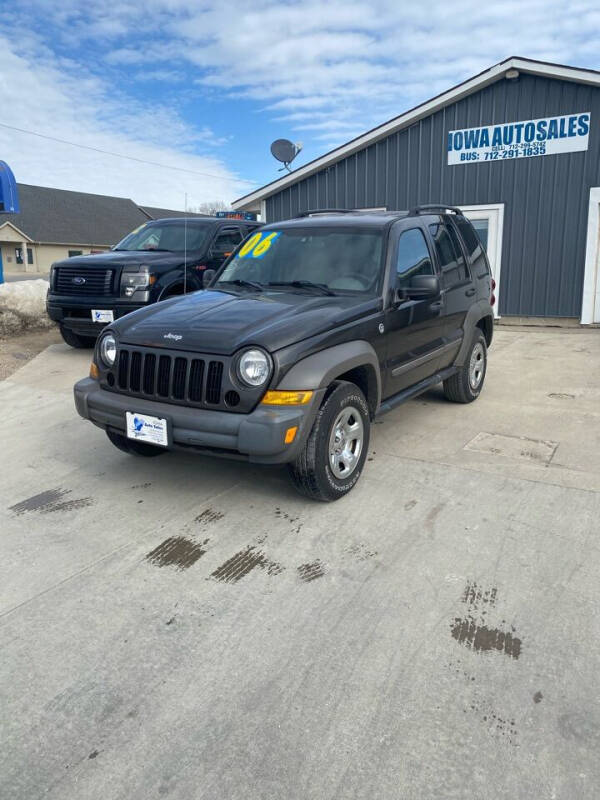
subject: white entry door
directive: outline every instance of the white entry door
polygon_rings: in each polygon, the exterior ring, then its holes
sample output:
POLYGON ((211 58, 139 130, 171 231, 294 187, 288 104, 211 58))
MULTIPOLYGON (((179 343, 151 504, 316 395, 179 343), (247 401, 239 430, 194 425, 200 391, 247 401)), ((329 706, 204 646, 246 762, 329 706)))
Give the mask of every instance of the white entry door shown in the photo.
MULTIPOLYGON (((495 296, 499 299, 501 265, 502 243, 504 204, 491 204, 475 206, 459 206, 466 217, 472 222, 487 253, 493 277, 496 282, 495 296)), ((499 317, 498 299, 494 308, 495 317, 499 317)))
POLYGON ((582 324, 600 323, 600 187, 591 187, 590 192, 588 214, 587 238, 581 320, 582 324))

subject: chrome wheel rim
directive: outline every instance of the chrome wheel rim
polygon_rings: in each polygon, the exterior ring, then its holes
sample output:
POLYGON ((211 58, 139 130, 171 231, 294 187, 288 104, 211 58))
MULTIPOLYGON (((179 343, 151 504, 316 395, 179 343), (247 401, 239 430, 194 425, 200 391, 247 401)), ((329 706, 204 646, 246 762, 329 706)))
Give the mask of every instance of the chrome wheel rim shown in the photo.
POLYGON ((479 387, 483 379, 485 368, 485 352, 482 344, 478 342, 474 347, 471 354, 469 368, 469 379, 471 388, 475 390, 479 387))
POLYGON ((354 472, 357 466, 362 452, 364 439, 364 427, 361 415, 355 407, 349 405, 339 413, 332 427, 329 442, 329 465, 334 476, 339 479, 346 479, 354 472))

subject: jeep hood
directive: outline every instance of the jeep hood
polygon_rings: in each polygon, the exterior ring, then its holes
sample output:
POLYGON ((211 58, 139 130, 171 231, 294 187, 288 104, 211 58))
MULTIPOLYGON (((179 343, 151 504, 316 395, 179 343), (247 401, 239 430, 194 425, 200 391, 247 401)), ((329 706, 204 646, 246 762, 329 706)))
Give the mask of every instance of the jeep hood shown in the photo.
POLYGON ((248 293, 233 294, 208 290, 161 302, 123 317, 111 325, 121 341, 128 344, 228 355, 247 345, 259 345, 271 352, 312 336, 320 334, 381 308, 381 299, 350 296, 316 296, 308 292, 282 292, 266 291, 260 294, 248 293))

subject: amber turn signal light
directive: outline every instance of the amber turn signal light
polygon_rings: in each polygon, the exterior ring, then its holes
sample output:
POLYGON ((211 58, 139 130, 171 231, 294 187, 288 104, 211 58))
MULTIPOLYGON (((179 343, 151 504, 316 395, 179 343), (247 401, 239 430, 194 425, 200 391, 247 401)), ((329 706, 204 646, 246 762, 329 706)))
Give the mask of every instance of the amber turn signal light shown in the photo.
POLYGON ((99 371, 97 365, 92 361, 90 366, 89 377, 98 380, 99 378, 99 371))
POLYGON ((273 405, 300 405, 307 404, 311 399, 313 395, 313 391, 275 391, 267 391, 262 400, 262 404, 273 405))
POLYGON ((289 444, 293 442, 295 438, 298 429, 298 425, 287 429, 285 436, 285 444, 289 444))

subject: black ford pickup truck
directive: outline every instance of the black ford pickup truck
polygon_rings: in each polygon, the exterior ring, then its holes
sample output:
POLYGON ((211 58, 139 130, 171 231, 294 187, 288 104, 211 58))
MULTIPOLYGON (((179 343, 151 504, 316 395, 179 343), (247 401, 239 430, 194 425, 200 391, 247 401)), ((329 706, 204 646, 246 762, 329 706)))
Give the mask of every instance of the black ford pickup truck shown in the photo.
POLYGON ((46 308, 50 318, 58 322, 64 341, 75 348, 91 347, 105 325, 135 310, 161 300, 203 288, 202 271, 217 269, 250 231, 261 225, 253 221, 195 217, 157 220, 146 223, 127 236, 108 253, 74 257, 52 264, 46 308))
POLYGON ((258 462, 287 464, 296 489, 315 500, 332 501, 348 493, 359 479, 367 457, 371 422, 380 414, 442 381, 446 398, 463 404, 475 400, 482 390, 493 331, 494 284, 485 252, 473 228, 458 208, 420 206, 407 212, 313 212, 289 221, 267 225, 250 236, 214 277, 206 291, 162 303, 121 318, 104 330, 97 344, 89 376, 74 385, 75 403, 79 414, 105 430, 112 444, 128 453, 152 457, 173 448, 258 462))

